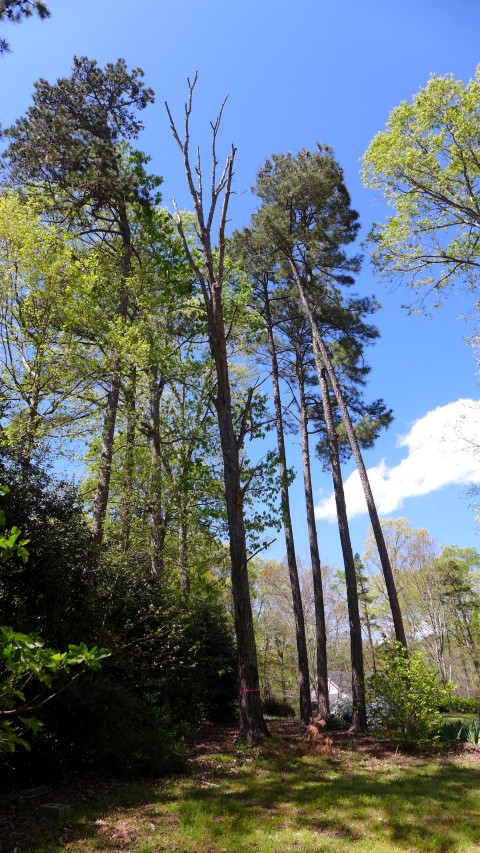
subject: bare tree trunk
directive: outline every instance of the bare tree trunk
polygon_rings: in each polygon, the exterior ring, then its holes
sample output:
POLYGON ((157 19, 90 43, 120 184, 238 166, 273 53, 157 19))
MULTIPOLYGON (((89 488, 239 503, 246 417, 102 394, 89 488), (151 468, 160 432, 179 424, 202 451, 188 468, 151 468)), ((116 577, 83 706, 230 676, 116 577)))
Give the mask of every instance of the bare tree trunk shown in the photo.
POLYGON ((109 496, 115 427, 119 401, 120 389, 120 365, 115 364, 114 369, 118 367, 112 379, 108 393, 103 422, 100 459, 97 485, 93 507, 92 524, 90 539, 92 553, 87 575, 95 572, 98 562, 98 550, 102 544, 104 532, 104 526, 109 496))
POLYGON ((150 416, 149 435, 150 457, 149 498, 150 548, 151 574, 153 578, 161 578, 164 573, 164 546, 166 534, 166 527, 163 514, 162 499, 162 479, 160 429, 160 404, 165 384, 163 377, 159 377, 154 369, 150 382, 150 416))
POLYGON ((301 442, 305 499, 313 584, 316 633, 316 656, 317 670, 318 712, 320 716, 326 717, 329 711, 328 675, 326 629, 321 566, 315 517, 311 472, 310 454, 308 430, 308 416, 305 391, 305 380, 299 342, 295 344, 296 354, 296 372, 299 391, 301 442))
MULTIPOLYGON (((372 633, 370 616, 368 611, 367 602, 363 598, 362 603, 363 615, 368 641, 370 651, 372 659, 372 668, 374 673, 376 673, 376 661, 372 633)), ((366 596, 366 587, 363 586, 363 582, 361 576, 357 574, 357 583, 360 588, 360 592, 362 596, 366 596)))
MULTIPOLYGON (((192 448, 190 447, 183 463, 182 477, 178 497, 179 506, 178 513, 179 518, 178 535, 178 566, 179 570, 180 584, 183 590, 188 593, 190 589, 190 580, 188 566, 188 552, 187 548, 188 538, 188 524, 187 520, 188 506, 188 500, 185 489, 188 468, 192 455, 192 448)), ((181 396, 181 415, 182 429, 186 435, 185 412, 185 401, 186 389, 183 385, 181 396)))
POLYGON ((326 346, 321 335, 315 315, 308 300, 303 283, 294 262, 290 261, 290 265, 295 278, 304 310, 310 322, 314 347, 318 352, 329 379, 343 419, 362 485, 381 563, 391 610, 396 639, 406 647, 406 637, 393 574, 379 518, 360 448, 349 413, 326 346))
POLYGON ((290 508, 288 485, 288 473, 285 444, 279 378, 279 372, 269 300, 268 285, 264 278, 263 287, 263 302, 272 370, 273 392, 280 475, 281 507, 286 546, 287 560, 292 597, 297 652, 300 718, 307 726, 310 721, 312 712, 311 705, 309 668, 304 616, 295 550, 290 508))
MULTIPOLYGON (((113 364, 111 384, 107 396, 107 401, 104 416, 102 434, 102 442, 97 487, 93 507, 92 526, 90 540, 90 552, 84 574, 88 582, 97 570, 100 548, 103 541, 105 519, 107 510, 109 495, 116 420, 118 411, 123 366, 120 357, 116 357, 113 364)), ((118 316, 123 322, 127 321, 129 301, 126 285, 131 269, 131 236, 126 207, 122 206, 119 212, 119 221, 122 244, 122 254, 119 291, 118 316)))
POLYGON ((239 739, 249 741, 264 738, 269 734, 264 720, 260 696, 259 677, 249 585, 244 517, 244 494, 241 482, 240 450, 244 442, 248 411, 244 411, 243 423, 237 437, 234 425, 228 368, 226 337, 222 301, 222 290, 225 273, 225 230, 233 177, 235 150, 233 146, 221 175, 217 177, 218 161, 216 151, 216 143, 223 107, 212 127, 212 164, 210 190, 211 194, 208 210, 204 210, 203 182, 199 156, 192 170, 189 149, 190 135, 189 124, 192 108, 193 91, 196 83, 196 76, 192 84, 189 80, 189 96, 185 109, 184 136, 181 140, 169 109, 166 105, 174 138, 182 153, 186 177, 194 208, 197 234, 201 252, 201 260, 193 255, 182 224, 181 216, 177 215, 176 223, 187 258, 201 288, 207 313, 209 344, 215 367, 217 384, 214 402, 217 415, 222 453, 230 551, 232 592, 238 663, 240 726, 239 739), (213 250, 211 236, 217 205, 223 195, 219 220, 217 250, 213 250))
POLYGON ((130 537, 133 513, 134 491, 135 459, 136 413, 136 369, 132 368, 125 391, 126 422, 125 445, 125 459, 123 475, 123 491, 121 511, 121 531, 122 549, 124 553, 128 552, 130 545, 130 537))
MULTIPOLYGON (((352 730, 361 732, 367 729, 365 698, 363 654, 363 648, 358 596, 354 560, 350 537, 336 433, 331 408, 326 370, 318 364, 316 369, 320 367, 319 374, 330 459, 334 488, 338 522, 345 572, 350 632, 350 648, 351 654, 353 710, 352 730)), ((318 353, 314 353, 316 362, 318 358, 318 353)))
POLYGON ((188 593, 190 589, 190 581, 187 560, 187 550, 188 528, 185 516, 186 514, 183 504, 180 509, 180 518, 178 534, 178 554, 179 568, 180 584, 183 590, 188 593))

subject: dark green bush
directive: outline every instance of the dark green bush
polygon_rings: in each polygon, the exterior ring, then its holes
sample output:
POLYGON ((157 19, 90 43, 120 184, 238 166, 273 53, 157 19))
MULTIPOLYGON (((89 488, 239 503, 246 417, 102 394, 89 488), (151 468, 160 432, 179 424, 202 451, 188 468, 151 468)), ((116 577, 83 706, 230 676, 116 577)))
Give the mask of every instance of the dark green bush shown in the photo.
POLYGON ((480 742, 480 720, 473 720, 466 722, 459 720, 454 720, 443 723, 440 734, 441 742, 447 744, 454 744, 460 742, 467 742, 477 746, 480 742))
POLYGON ((466 698, 457 696, 453 696, 451 700, 449 701, 442 702, 439 707, 439 711, 443 713, 477 714, 480 707, 478 699, 472 698, 466 698))
POLYGON ((293 718, 295 714, 294 708, 285 700, 274 697, 267 697, 263 702, 263 708, 264 712, 267 716, 285 718, 293 718))

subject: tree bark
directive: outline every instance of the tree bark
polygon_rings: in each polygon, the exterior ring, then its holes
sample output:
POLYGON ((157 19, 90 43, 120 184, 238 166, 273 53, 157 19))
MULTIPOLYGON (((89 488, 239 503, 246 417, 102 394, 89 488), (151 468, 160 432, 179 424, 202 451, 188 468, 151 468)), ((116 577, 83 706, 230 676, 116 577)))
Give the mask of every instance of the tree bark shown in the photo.
POLYGON ((350 632, 350 643, 352 674, 353 717, 351 730, 361 732, 366 731, 367 725, 365 698, 363 654, 363 648, 358 596, 354 560, 350 537, 336 433, 332 414, 326 370, 321 364, 319 355, 314 345, 314 353, 319 376, 326 427, 338 522, 345 572, 350 632))
POLYGON ((103 422, 100 459, 97 484, 93 508, 92 525, 90 538, 91 550, 91 557, 88 568, 85 574, 89 576, 95 573, 98 563, 98 552, 103 540, 105 520, 109 496, 115 427, 119 401, 120 389, 120 366, 118 362, 114 365, 114 373, 107 396, 103 422))
POLYGON ((189 95, 185 110, 184 137, 180 138, 168 105, 166 107, 172 132, 182 154, 187 182, 194 207, 197 235, 200 247, 201 261, 193 255, 182 225, 181 217, 177 217, 177 226, 187 258, 201 288, 207 315, 209 344, 215 367, 217 384, 214 402, 217 415, 222 455, 229 538, 234 623, 237 643, 240 721, 239 739, 247 741, 261 739, 269 735, 263 716, 260 694, 258 666, 249 586, 244 515, 244 495, 241 482, 240 453, 244 438, 241 428, 237 439, 234 425, 228 368, 227 347, 222 301, 222 290, 224 278, 225 242, 225 230, 233 177, 235 150, 233 146, 221 175, 217 177, 216 141, 221 121, 222 109, 212 126, 212 144, 211 195, 208 210, 204 210, 203 184, 199 155, 193 171, 189 153, 190 133, 189 125, 192 108, 193 93, 197 77, 192 84, 189 80, 189 95), (218 228, 217 250, 212 249, 211 234, 217 206, 223 196, 218 228), (197 178, 196 185, 193 176, 194 170, 197 178))
MULTIPOLYGON (((117 355, 114 359, 113 363, 111 384, 108 393, 104 416, 102 434, 102 443, 97 486, 93 508, 92 526, 90 540, 90 553, 85 572, 86 580, 90 580, 97 570, 100 550, 103 540, 105 519, 108 505, 113 454, 115 429, 118 410, 123 368, 121 357, 117 355)), ((120 275, 118 310, 118 316, 122 322, 126 322, 128 315, 129 300, 126 284, 131 271, 131 260, 132 254, 130 226, 125 205, 121 205, 119 212, 119 227, 122 243, 122 253, 120 275)))
POLYGON ((281 508, 286 545, 287 561, 292 597, 297 652, 300 718, 307 726, 310 722, 312 713, 311 704, 309 669, 303 606, 296 558, 288 488, 288 473, 285 444, 279 378, 279 372, 270 306, 267 282, 264 278, 262 295, 272 371, 273 393, 280 474, 281 508))
POLYGON ((133 514, 134 492, 135 458, 136 412, 136 369, 132 368, 125 390, 126 426, 125 439, 125 458, 123 476, 123 491, 121 511, 121 532, 122 550, 127 554, 130 546, 130 538, 133 514))
POLYGON ((225 492, 229 534, 233 607, 238 659, 240 722, 240 739, 251 742, 269 735, 263 716, 260 694, 258 668, 247 566, 246 540, 243 507, 244 497, 241 484, 239 450, 234 429, 225 334, 220 292, 213 293, 212 305, 209 314, 210 346, 216 369, 217 387, 215 401, 223 460, 225 492))
POLYGON ((390 605, 395 632, 396 640, 407 646, 404 627, 392 570, 378 514, 360 448, 349 413, 326 346, 321 335, 315 315, 308 300, 303 283, 293 260, 289 262, 299 291, 302 304, 311 326, 314 349, 316 348, 326 371, 340 409, 359 474, 378 550, 390 605))
POLYGON ((150 382, 150 421, 149 434, 150 456, 149 501, 150 547, 151 574, 153 578, 157 579, 162 577, 164 573, 164 546, 166 534, 166 528, 163 514, 162 499, 162 480, 161 457, 160 428, 160 404, 165 384, 164 378, 158 376, 154 369, 150 382))
POLYGON ((313 584, 316 636, 318 715, 325 718, 329 712, 328 674, 326 628, 322 578, 320 558, 314 508, 308 429, 308 415, 305 390, 305 379, 299 342, 295 344, 296 358, 296 371, 299 390, 301 440, 305 499, 313 584))

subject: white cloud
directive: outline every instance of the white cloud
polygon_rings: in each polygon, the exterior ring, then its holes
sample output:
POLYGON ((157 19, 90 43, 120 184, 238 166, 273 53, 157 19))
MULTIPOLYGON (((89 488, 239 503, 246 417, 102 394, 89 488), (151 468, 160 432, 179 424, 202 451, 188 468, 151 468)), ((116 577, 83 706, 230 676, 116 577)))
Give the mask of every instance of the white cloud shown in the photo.
MULTIPOLYGON (((480 482, 480 401, 461 399, 454 402, 434 409, 415 422, 408 433, 399 437, 398 446, 407 448, 409 454, 398 465, 390 468, 383 459, 378 466, 367 469, 379 513, 384 516, 398 509, 406 498, 425 495, 452 484, 466 485, 480 482)), ((355 470, 344 483, 348 514, 351 518, 367 512, 358 472, 355 470)), ((316 519, 336 520, 335 503, 333 495, 320 502, 316 509, 316 519)))

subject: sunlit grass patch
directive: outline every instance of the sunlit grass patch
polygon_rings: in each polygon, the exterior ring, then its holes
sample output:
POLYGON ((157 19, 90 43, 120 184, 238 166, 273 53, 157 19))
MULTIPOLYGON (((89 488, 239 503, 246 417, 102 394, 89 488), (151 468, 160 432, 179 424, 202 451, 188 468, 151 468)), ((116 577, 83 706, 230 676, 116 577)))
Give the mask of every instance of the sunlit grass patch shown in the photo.
MULTIPOLYGON (((108 853, 120 850, 135 853, 233 853, 307 853, 349 851, 356 853, 385 853, 389 851, 450 851, 472 853, 480 844, 480 765, 464 762, 457 758, 433 759, 391 754, 374 757, 364 752, 335 749, 334 754, 300 754, 293 743, 256 748, 252 756, 246 749, 213 754, 200 761, 191 777, 164 780, 159 784, 113 785, 102 799, 98 795, 85 806, 74 806, 74 821, 62 831, 45 828, 30 849, 40 853, 108 853)), ((29 848, 21 847, 22 853, 31 853, 29 848)))

